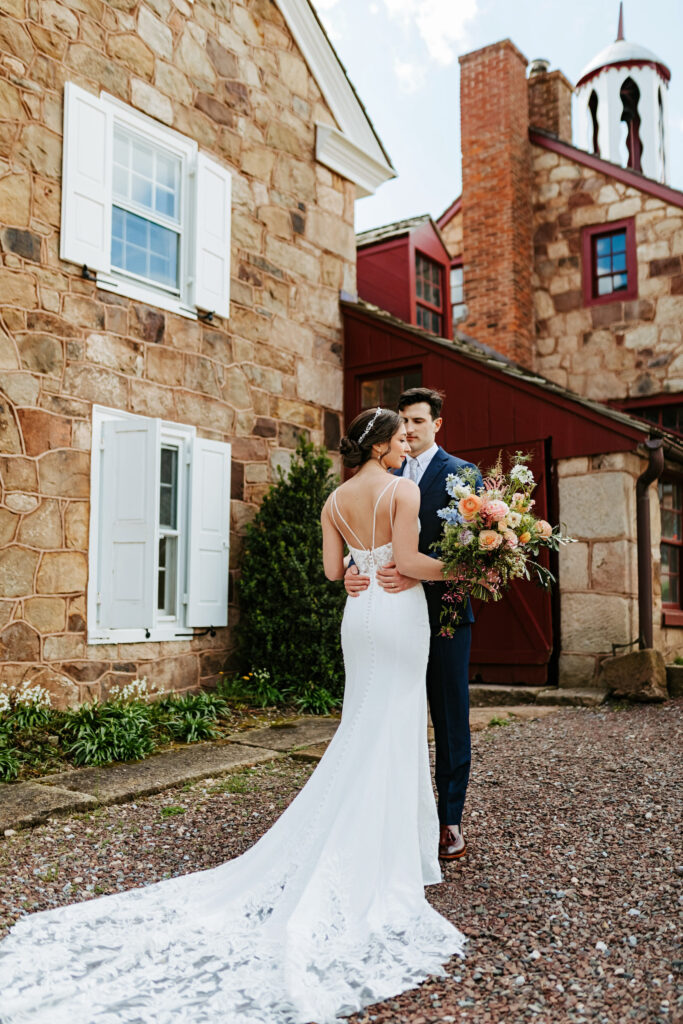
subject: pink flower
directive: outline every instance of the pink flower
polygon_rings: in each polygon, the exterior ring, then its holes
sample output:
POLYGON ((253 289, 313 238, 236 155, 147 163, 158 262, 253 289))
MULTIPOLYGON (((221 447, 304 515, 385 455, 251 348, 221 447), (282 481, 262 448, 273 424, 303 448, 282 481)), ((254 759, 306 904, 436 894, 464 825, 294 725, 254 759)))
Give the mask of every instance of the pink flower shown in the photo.
POLYGON ((503 536, 506 546, 510 549, 515 549, 518 545, 518 538, 516 534, 511 530, 506 530, 503 536))
POLYGON ((547 521, 543 520, 538 520, 536 526, 539 533, 541 537, 546 538, 550 537, 552 533, 552 527, 547 521))
POLYGON ((506 518, 510 510, 508 505, 503 501, 494 499, 485 503, 482 508, 482 515, 490 521, 497 522, 506 518))
POLYGON ((499 547, 503 540, 503 536, 499 532, 491 530, 483 530, 479 535, 478 541, 479 547, 483 550, 493 550, 499 547))

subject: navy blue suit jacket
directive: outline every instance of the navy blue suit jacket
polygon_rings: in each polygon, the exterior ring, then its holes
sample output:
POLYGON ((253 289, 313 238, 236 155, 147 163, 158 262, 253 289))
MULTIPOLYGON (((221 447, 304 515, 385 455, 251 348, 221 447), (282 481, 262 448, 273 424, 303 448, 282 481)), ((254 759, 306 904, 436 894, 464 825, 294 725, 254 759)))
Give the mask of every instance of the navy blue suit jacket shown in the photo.
MULTIPOLYGON (((447 505, 451 499, 446 489, 446 477, 465 467, 478 468, 473 464, 447 453, 439 446, 437 451, 427 467, 418 485, 421 493, 419 516, 421 527, 418 547, 420 552, 435 557, 431 545, 440 539, 443 523, 436 512, 447 505)), ((426 583, 425 588, 431 626, 434 631, 440 626, 440 616, 445 583, 426 583)), ((469 600, 468 599, 464 624, 474 622, 474 618, 469 600)), ((477 487, 483 483, 481 477, 477 470, 478 478, 477 487)), ((395 475, 403 475, 403 468, 395 471, 395 475)))

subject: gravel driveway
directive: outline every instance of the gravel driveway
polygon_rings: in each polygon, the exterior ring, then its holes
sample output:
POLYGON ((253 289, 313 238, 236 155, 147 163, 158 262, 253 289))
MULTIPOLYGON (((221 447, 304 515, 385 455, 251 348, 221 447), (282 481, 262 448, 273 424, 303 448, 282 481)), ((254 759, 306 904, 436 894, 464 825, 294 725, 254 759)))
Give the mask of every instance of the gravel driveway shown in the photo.
MULTIPOLYGON (((450 962, 447 975, 351 1019, 354 1024, 436 1024, 440 1022, 575 1024, 580 1022, 670 1024, 683 1019, 681 928, 683 855, 680 843, 682 700, 661 706, 563 710, 541 721, 492 728, 474 735, 473 775, 464 825, 471 852, 465 862, 446 867, 445 884, 429 889, 429 899, 470 937, 468 958, 450 962)), ((313 765, 287 758, 225 778, 192 784, 139 801, 58 820, 0 841, 0 936, 22 914, 216 865, 242 852, 272 823, 310 774, 313 765)))

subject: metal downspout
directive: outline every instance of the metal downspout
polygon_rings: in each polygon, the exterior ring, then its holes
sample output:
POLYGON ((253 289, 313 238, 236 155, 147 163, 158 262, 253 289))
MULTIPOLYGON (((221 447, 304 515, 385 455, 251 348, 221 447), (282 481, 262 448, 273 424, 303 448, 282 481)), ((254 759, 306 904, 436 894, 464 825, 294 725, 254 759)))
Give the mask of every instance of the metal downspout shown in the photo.
POLYGON ((651 531, 649 492, 650 484, 660 478, 664 467, 663 441, 661 437, 650 436, 644 443, 648 453, 648 464, 645 470, 637 479, 636 488, 637 563, 638 567, 638 605, 639 627, 639 645, 641 649, 651 649, 653 645, 653 609, 651 531))

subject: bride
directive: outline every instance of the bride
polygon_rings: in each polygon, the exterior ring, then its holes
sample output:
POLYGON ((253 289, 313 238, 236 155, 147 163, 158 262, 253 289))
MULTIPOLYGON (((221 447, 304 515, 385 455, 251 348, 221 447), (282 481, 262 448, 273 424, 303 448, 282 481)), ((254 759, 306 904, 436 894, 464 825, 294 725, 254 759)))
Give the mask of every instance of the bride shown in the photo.
POLYGON ((210 870, 166 880, 150 886, 24 917, 0 945, 0 1021, 4 1024, 315 1024, 325 1024, 416 986, 454 954, 462 954, 465 937, 425 901, 424 885, 441 881, 437 858, 438 824, 428 762, 425 676, 429 644, 429 626, 424 591, 419 585, 392 596, 373 581, 376 568, 393 559, 402 573, 423 580, 441 580, 442 563, 418 552, 419 487, 411 481, 386 474, 401 465, 408 450, 405 429, 397 413, 377 409, 364 412, 354 420, 340 446, 345 463, 359 471, 331 495, 322 512, 324 568, 329 580, 343 577, 345 543, 361 571, 372 578, 368 590, 347 602, 341 629, 346 681, 341 724, 314 774, 270 831, 244 855, 210 870))

